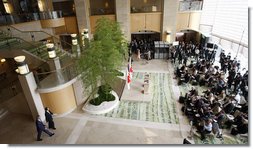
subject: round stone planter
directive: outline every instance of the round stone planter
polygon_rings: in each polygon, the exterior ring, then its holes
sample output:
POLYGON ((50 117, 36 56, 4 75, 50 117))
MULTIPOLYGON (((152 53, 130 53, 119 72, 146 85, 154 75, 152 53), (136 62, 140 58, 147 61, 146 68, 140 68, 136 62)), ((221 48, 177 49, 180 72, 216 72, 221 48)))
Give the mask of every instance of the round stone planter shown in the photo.
POLYGON ((83 106, 82 110, 90 114, 102 114, 107 113, 114 109, 114 108, 118 106, 119 102, 119 98, 115 91, 111 91, 111 93, 115 98, 115 100, 113 101, 108 101, 110 102, 106 101, 102 102, 101 104, 97 106, 93 105, 88 102, 83 106))

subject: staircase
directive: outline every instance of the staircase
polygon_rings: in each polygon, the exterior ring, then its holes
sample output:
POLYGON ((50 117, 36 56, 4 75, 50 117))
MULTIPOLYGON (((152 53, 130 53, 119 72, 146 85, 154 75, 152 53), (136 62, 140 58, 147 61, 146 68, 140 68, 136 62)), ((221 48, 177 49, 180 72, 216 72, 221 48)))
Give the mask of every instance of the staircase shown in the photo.
MULTIPOLYGON (((18 37, 12 37, 8 34, 3 31, 0 30, 0 51, 3 50, 7 51, 12 50, 19 50, 25 52, 34 57, 44 62, 46 62, 48 59, 48 54, 46 46, 46 44, 42 42, 38 41, 27 42, 22 39, 18 37)), ((56 48, 56 52, 57 56, 61 58, 66 56, 67 55, 66 52, 62 52, 60 49, 56 48)))
POLYGON ((8 113, 8 110, 4 109, 6 108, 1 108, 0 111, 0 120, 5 117, 8 113))

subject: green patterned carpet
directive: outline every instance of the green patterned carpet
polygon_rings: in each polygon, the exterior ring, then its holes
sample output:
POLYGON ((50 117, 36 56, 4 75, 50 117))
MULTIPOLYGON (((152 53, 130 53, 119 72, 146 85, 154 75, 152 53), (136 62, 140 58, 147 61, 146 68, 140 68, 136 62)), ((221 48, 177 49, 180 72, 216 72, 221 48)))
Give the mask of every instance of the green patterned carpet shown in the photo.
POLYGON ((225 135, 223 137, 223 140, 215 137, 213 136, 205 138, 207 139, 202 140, 201 141, 200 136, 194 135, 193 137, 195 144, 248 144, 248 139, 246 138, 241 138, 233 136, 234 137, 225 135))
MULTIPOLYGON (((240 138, 235 136, 231 136, 225 135, 223 133, 223 140, 220 139, 212 136, 213 137, 208 137, 204 140, 201 140, 199 136, 195 134, 193 137, 195 144, 248 144, 248 139, 246 138, 240 138)), ((183 84, 179 86, 179 89, 183 96, 190 90, 191 90, 192 86, 191 84, 183 84)), ((202 86, 194 86, 198 91, 199 95, 203 95, 203 93, 202 92, 208 89, 208 87, 202 86)))
MULTIPOLYGON (((176 98, 173 93, 171 83, 172 85, 172 76, 169 75, 171 74, 165 73, 150 73, 151 83, 151 88, 152 98, 151 102, 142 102, 124 101, 120 101, 118 108, 116 108, 112 111, 103 115, 103 116, 108 117, 119 118, 135 120, 138 120, 154 122, 165 123, 177 124, 180 122, 179 121, 176 110, 176 98)), ((136 79, 140 79, 144 80, 144 74, 146 73, 140 72, 135 72, 133 75, 133 80, 136 79)))

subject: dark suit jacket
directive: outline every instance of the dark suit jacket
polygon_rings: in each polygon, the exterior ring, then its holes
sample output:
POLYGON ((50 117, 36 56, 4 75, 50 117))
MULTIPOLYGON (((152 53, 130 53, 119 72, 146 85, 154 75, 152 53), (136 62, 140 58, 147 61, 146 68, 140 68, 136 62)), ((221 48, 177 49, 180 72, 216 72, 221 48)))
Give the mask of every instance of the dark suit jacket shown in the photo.
POLYGON ((36 125, 37 131, 41 131, 45 129, 45 125, 44 125, 42 121, 41 123, 41 121, 37 119, 36 121, 36 125))
POLYGON ((53 113, 49 111, 48 113, 46 110, 45 114, 46 120, 47 122, 52 121, 53 121, 52 113, 53 115, 53 113))

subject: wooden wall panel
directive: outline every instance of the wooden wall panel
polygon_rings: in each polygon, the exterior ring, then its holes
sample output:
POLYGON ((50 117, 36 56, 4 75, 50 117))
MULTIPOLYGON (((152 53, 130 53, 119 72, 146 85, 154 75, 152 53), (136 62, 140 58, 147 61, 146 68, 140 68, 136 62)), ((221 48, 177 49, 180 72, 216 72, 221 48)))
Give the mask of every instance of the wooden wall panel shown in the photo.
POLYGON ((176 29, 178 33, 181 29, 185 29, 188 28, 189 16, 191 14, 187 13, 178 13, 177 16, 177 29, 176 29))
POLYGON ((135 32, 139 32, 141 30, 150 30, 154 31, 161 32, 161 20, 162 14, 159 12, 155 13, 132 13, 131 16, 131 33, 135 32))
POLYGON ((197 30, 198 32, 199 28, 199 25, 201 16, 201 12, 182 12, 177 14, 177 31, 179 31, 183 29, 188 29, 197 30))
POLYGON ((75 97, 72 85, 69 86, 60 90, 48 93, 40 93, 40 94, 42 101, 44 107, 49 107, 53 113, 58 114, 64 114, 69 112, 73 109, 76 108, 76 104, 75 97))
POLYGON ((90 21, 91 31, 92 35, 95 31, 96 24, 97 20, 103 17, 107 18, 113 21, 116 21, 116 16, 114 15, 98 15, 94 16, 90 16, 90 21))
POLYGON ((66 32, 66 26, 62 26, 54 28, 54 31, 55 35, 65 34, 66 32))
POLYGON ((191 11, 190 16, 189 28, 195 30, 199 30, 199 25, 201 16, 201 12, 192 12, 191 11))
POLYGON ((161 30, 161 17, 162 17, 161 13, 155 13, 151 14, 146 14, 146 23, 145 21, 146 26, 146 30, 150 30, 160 32, 161 30))
POLYGON ((77 21, 75 16, 71 17, 65 17, 64 16, 65 26, 56 27, 55 29, 55 33, 56 35, 68 33, 67 34, 77 33, 78 35, 78 30, 77 21))
POLYGON ((64 18, 58 18, 56 19, 52 19, 44 20, 40 20, 40 21, 42 28, 52 28, 62 26, 66 25, 65 24, 64 18))
POLYGON ((76 17, 65 17, 65 24, 67 32, 68 33, 78 33, 78 30, 76 17))
POLYGON ((139 32, 139 30, 145 30, 145 14, 143 13, 137 13, 135 14, 131 14, 131 33, 135 32, 139 32))

